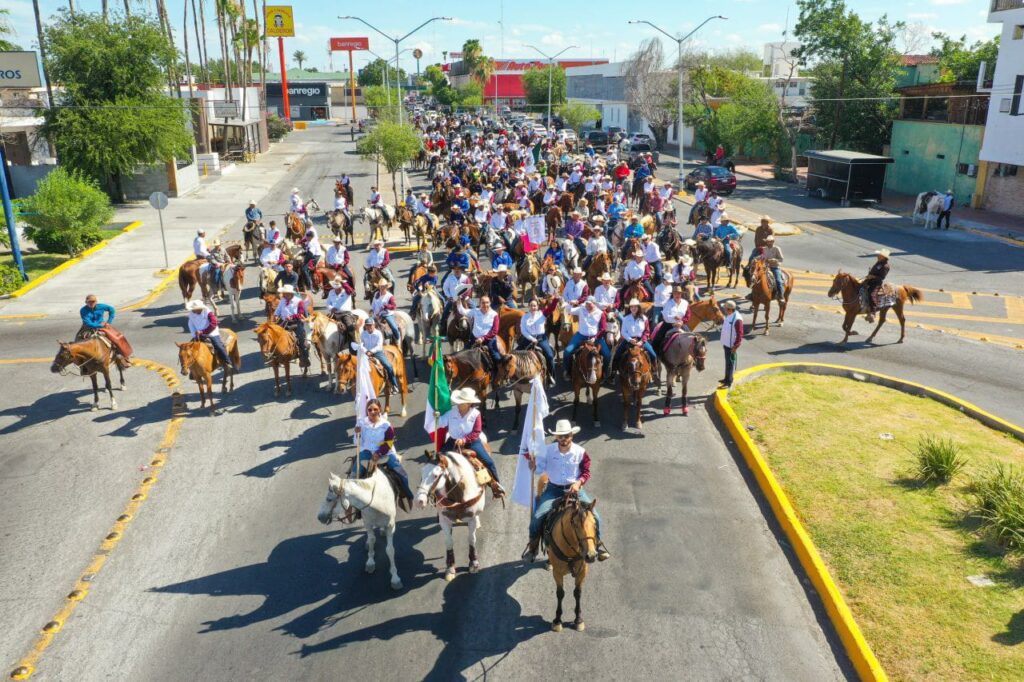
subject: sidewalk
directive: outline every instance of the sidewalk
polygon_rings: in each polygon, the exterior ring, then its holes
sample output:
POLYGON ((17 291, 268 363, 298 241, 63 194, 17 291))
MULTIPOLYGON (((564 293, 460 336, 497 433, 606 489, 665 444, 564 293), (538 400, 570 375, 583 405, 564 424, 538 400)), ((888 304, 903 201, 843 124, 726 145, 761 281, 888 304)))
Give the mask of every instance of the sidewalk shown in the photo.
MULTIPOLYGON (((974 232, 1024 245, 1024 221, 1017 217, 960 206, 953 208, 951 216, 951 227, 974 232)), ((913 215, 916 196, 900 194, 886 191, 878 208, 908 217, 913 215)))
POLYGON ((255 199, 263 210, 266 220, 281 218, 272 214, 284 212, 284 205, 265 205, 262 200, 274 186, 284 178, 305 153, 322 145, 310 131, 298 131, 291 134, 252 163, 238 164, 234 172, 204 181, 197 191, 180 198, 172 198, 163 213, 169 268, 164 270, 165 266, 158 213, 146 201, 121 206, 116 210, 114 222, 142 221, 142 226, 130 233, 118 236, 106 247, 17 299, 0 301, 0 317, 30 315, 76 315, 87 293, 95 293, 100 300, 120 309, 145 297, 157 287, 177 286, 174 272, 181 263, 192 256, 192 241, 198 228, 206 228, 208 242, 241 223, 248 200, 255 199))

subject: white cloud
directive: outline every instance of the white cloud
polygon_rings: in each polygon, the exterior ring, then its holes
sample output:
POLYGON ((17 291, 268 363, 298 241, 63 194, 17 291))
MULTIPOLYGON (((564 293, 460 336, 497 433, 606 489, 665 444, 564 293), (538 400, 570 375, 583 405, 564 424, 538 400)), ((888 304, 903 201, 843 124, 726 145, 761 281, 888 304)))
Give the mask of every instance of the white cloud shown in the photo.
POLYGON ((765 23, 758 26, 757 30, 761 32, 766 32, 776 33, 781 32, 784 28, 782 24, 774 22, 769 23, 765 23))
POLYGON ((556 31, 542 36, 540 39, 541 45, 554 46, 567 46, 571 44, 565 36, 560 32, 556 31))
POLYGON ((730 33, 725 36, 726 41, 732 44, 739 44, 745 42, 745 38, 737 33, 730 33))
POLYGON ((968 0, 930 0, 932 5, 942 6, 946 6, 964 4, 968 0))

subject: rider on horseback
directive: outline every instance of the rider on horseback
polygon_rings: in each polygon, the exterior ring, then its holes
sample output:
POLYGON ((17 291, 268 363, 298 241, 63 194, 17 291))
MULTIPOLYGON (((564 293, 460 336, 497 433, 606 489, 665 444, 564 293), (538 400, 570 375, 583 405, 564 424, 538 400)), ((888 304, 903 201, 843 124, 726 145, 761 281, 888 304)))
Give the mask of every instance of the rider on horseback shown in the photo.
POLYGON ((427 287, 436 287, 438 282, 437 277, 437 269, 435 265, 431 264, 427 268, 427 272, 412 283, 413 296, 412 297, 411 314, 415 316, 417 312, 422 295, 427 287))
POLYGON ((390 254, 384 246, 383 240, 377 239, 371 243, 371 249, 366 258, 366 264, 363 269, 368 273, 364 276, 364 280, 368 280, 369 272, 376 268, 387 281, 389 286, 393 285, 394 279, 389 267, 390 261, 390 254))
MULTIPOLYGON (((775 284, 774 293, 775 298, 780 301, 784 300, 784 289, 783 278, 780 266, 784 259, 781 249, 775 245, 775 239, 774 235, 766 235, 764 246, 755 250, 757 259, 765 262, 766 267, 770 272, 775 284)), ((751 263, 754 259, 754 255, 748 261, 747 267, 748 273, 751 263)))
POLYGON ((626 349, 632 346, 639 346, 643 348, 649 357, 652 364, 656 362, 656 356, 654 350, 649 341, 650 335, 650 328, 649 321, 642 311, 640 301, 634 298, 628 302, 628 313, 622 317, 620 327, 622 339, 615 351, 612 361, 611 370, 615 372, 619 360, 626 349))
POLYGON ((618 307, 618 301, 619 291, 612 283, 612 276, 610 272, 603 272, 599 279, 601 283, 595 290, 593 294, 597 306, 603 311, 607 311, 612 310, 618 307))
POLYGON ((626 227, 623 233, 623 245, 621 254, 621 258, 625 259, 628 258, 628 249, 632 247, 636 248, 630 240, 635 238, 638 243, 645 233, 643 226, 639 223, 639 216, 633 215, 629 219, 629 223, 626 227))
POLYGON ((275 288, 279 291, 284 286, 289 286, 294 287, 298 286, 299 278, 299 274, 294 271, 294 263, 290 260, 284 260, 282 268, 275 278, 274 282, 275 288))
POLYGON ((475 406, 480 402, 473 388, 461 388, 452 392, 450 399, 453 406, 442 418, 442 425, 447 426, 447 435, 443 449, 459 452, 464 448, 472 451, 489 472, 492 479, 491 488, 494 498, 502 498, 506 493, 499 481, 495 463, 485 447, 482 429, 482 416, 475 406))
POLYGON ((689 305, 683 296, 685 290, 681 284, 677 283, 673 285, 672 297, 664 306, 661 313, 662 323, 656 331, 652 343, 653 348, 661 349, 663 343, 670 330, 683 330, 690 317, 689 305))
POLYGON ((498 336, 500 319, 497 311, 491 307, 491 300, 489 296, 485 295, 479 298, 479 308, 473 308, 467 307, 468 298, 459 300, 456 304, 460 313, 469 319, 473 338, 473 345, 486 351, 485 359, 489 359, 491 379, 493 385, 497 383, 497 372, 501 364, 510 360, 512 356, 503 355, 498 345, 498 336))
POLYGON ((379 466, 383 464, 396 474, 402 488, 398 492, 400 497, 411 502, 414 496, 409 486, 408 475, 401 464, 394 446, 396 436, 394 428, 382 414, 382 409, 379 401, 374 397, 368 401, 366 407, 366 417, 358 420, 355 429, 356 438, 360 448, 359 457, 359 472, 361 476, 366 474, 366 462, 372 461, 379 466))
POLYGON ((353 299, 354 291, 347 281, 337 277, 330 282, 332 289, 326 301, 326 305, 328 316, 333 319, 337 319, 342 312, 351 312, 354 308, 353 299))
POLYGON ((517 346, 517 350, 528 350, 534 346, 540 350, 544 356, 548 383, 550 387, 554 385, 554 354, 547 337, 547 326, 548 320, 545 314, 541 309, 539 301, 535 298, 528 303, 528 309, 521 319, 517 346))
POLYGON ((731 224, 731 220, 726 213, 722 213, 720 217, 720 222, 713 235, 722 242, 725 250, 725 263, 731 263, 732 259, 732 241, 741 239, 741 235, 735 226, 731 224))
POLYGON ((326 267, 336 270, 342 271, 347 277, 350 283, 355 283, 354 278, 349 267, 350 254, 343 243, 343 239, 339 236, 332 239, 332 246, 328 248, 325 259, 326 267))
POLYGON ((295 297, 295 290, 293 285, 287 284, 279 287, 278 292, 281 296, 273 317, 286 329, 294 333, 300 355, 300 367, 309 367, 309 355, 306 341, 307 337, 305 324, 307 313, 304 301, 295 297))
POLYGON ((76 341, 84 340, 95 336, 103 336, 109 340, 113 350, 114 359, 120 368, 124 369, 131 366, 130 357, 133 351, 123 334, 111 325, 115 317, 116 312, 114 308, 107 304, 98 303, 96 295, 88 294, 85 300, 85 305, 79 310, 82 324, 75 337, 76 341))
POLYGON ((874 314, 875 310, 873 296, 875 290, 881 287, 890 270, 889 257, 891 252, 887 249, 875 250, 876 260, 861 284, 862 307, 867 310, 866 321, 870 323, 874 321, 874 314))
POLYGON ((644 253, 640 249, 633 252, 633 259, 626 264, 623 271, 623 280, 625 288, 634 283, 639 282, 647 293, 649 298, 653 298, 653 290, 650 284, 651 274, 651 266, 644 261, 644 253))
POLYGON ((605 334, 607 323, 606 313, 599 308, 594 297, 590 295, 582 305, 570 308, 569 313, 577 318, 578 324, 578 329, 564 349, 563 356, 563 369, 567 380, 571 380, 571 373, 573 358, 576 351, 584 342, 596 342, 603 361, 606 374, 611 357, 611 352, 605 339, 605 334))
MULTIPOLYGON (((522 557, 531 562, 536 560, 546 517, 558 500, 569 494, 578 495, 581 503, 592 504, 593 500, 583 488, 590 478, 591 459, 583 447, 573 442, 573 436, 580 431, 580 427, 574 427, 568 420, 560 419, 551 433, 556 437, 556 443, 550 444, 534 458, 527 450, 520 453, 528 460, 531 471, 548 475, 548 484, 537 500, 535 509, 529 525, 529 544, 522 557)), ((599 561, 608 560, 610 554, 600 538, 600 519, 594 511, 597 522, 597 557, 599 561)))
POLYGON ((209 259, 209 250, 205 242, 206 231, 201 228, 197 230, 197 235, 193 241, 193 248, 196 261, 197 260, 209 259))
POLYGON ((225 266, 231 263, 231 259, 222 245, 219 239, 215 239, 208 254, 207 259, 210 265, 213 282, 214 298, 218 300, 222 298, 220 291, 223 286, 223 273, 225 266))
POLYGON ((653 271, 653 284, 659 284, 663 276, 663 259, 660 248, 656 240, 653 239, 651 235, 645 232, 642 237, 641 245, 644 253, 644 259, 648 265, 653 271))
POLYGON ((376 320, 372 317, 366 317, 360 337, 361 344, 366 353, 376 359, 381 364, 392 391, 397 394, 400 390, 394 370, 384 349, 384 338, 382 332, 376 328, 376 320))
POLYGON ((491 258, 491 266, 493 270, 497 270, 499 266, 504 265, 508 268, 513 268, 513 262, 512 258, 507 252, 504 244, 499 242, 494 245, 494 252, 491 258))
POLYGON ((377 290, 371 302, 371 308, 373 316, 379 320, 386 323, 390 329, 392 342, 397 346, 400 342, 401 334, 394 317, 394 311, 396 308, 396 299, 389 290, 389 281, 382 279, 377 281, 377 290))
POLYGON ((232 363, 220 335, 219 323, 215 314, 209 310, 202 300, 192 300, 187 304, 188 318, 188 327, 193 339, 210 343, 215 354, 220 360, 226 372, 232 363))
POLYGON ((464 267, 460 262, 453 266, 452 271, 443 279, 442 291, 445 301, 440 323, 440 330, 444 333, 448 326, 448 319, 457 300, 461 297, 468 298, 472 290, 472 282, 468 275, 464 274, 464 267))
POLYGON ((492 300, 499 308, 504 305, 510 308, 517 308, 514 296, 514 287, 510 278, 509 267, 502 262, 495 270, 495 274, 491 279, 489 295, 492 300))
POLYGON ((263 217, 262 211, 257 206, 257 202, 254 200, 250 200, 248 207, 245 211, 245 216, 248 224, 254 225, 262 221, 263 217))

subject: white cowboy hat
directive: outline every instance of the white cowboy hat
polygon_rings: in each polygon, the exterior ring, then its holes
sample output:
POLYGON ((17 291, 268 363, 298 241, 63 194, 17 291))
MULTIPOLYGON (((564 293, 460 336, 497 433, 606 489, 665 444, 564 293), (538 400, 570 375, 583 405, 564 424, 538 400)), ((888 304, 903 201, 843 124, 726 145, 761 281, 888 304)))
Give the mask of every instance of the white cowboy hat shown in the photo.
POLYGON ((381 278, 383 279, 378 280, 376 284, 376 285, 379 289, 382 286, 386 287, 390 287, 390 282, 385 278, 381 278))
POLYGON ((343 241, 343 239, 339 236, 337 236, 332 239, 333 244, 334 243, 342 243, 343 241))
POLYGON ((580 427, 572 425, 568 419, 559 419, 556 423, 555 427, 550 432, 550 434, 555 436, 570 435, 578 434, 581 429, 580 427))
POLYGON ((690 238, 688 238, 683 241, 684 245, 688 246, 692 246, 691 247, 696 245, 696 241, 690 238))
POLYGON ((257 202, 254 200, 250 200, 249 203, 250 206, 252 206, 256 205, 257 202))
POLYGON ((453 405, 467 404, 479 404, 480 401, 474 389, 466 387, 466 388, 457 389, 451 393, 450 400, 453 405))
POLYGON ((278 293, 283 294, 294 294, 296 293, 293 285, 285 284, 279 288, 278 293))
POLYGON ((773 235, 768 235, 764 238, 766 242, 769 241, 775 241, 775 236, 773 235))
POLYGON ((494 250, 503 250, 507 247, 502 243, 498 243, 494 245, 494 250))
POLYGON ((507 272, 508 268, 506 264, 502 263, 501 265, 500 263, 496 269, 496 272, 507 272))
POLYGON ((693 259, 689 254, 685 254, 680 258, 680 262, 686 266, 689 266, 693 264, 693 259))
POLYGON ((875 250, 874 253, 876 255, 880 255, 886 258, 889 258, 891 253, 889 249, 881 249, 879 250, 875 250))
POLYGON ((587 304, 595 304, 596 306, 596 298, 593 296, 589 296, 583 301, 587 304))
POLYGON ((204 310, 206 307, 203 301, 198 299, 196 300, 192 300, 187 303, 186 308, 189 312, 194 312, 204 310))
POLYGON ((610 273, 610 272, 605 271, 607 272, 602 273, 600 277, 600 281, 611 281, 612 277, 610 273))
POLYGON ((673 283, 674 279, 671 273, 665 273, 663 277, 663 282, 666 283, 673 283))
POLYGON ((464 293, 473 289, 473 284, 467 283, 457 286, 454 292, 456 297, 461 297, 464 293))
POLYGON ((726 221, 727 221, 731 220, 728 215, 727 213, 723 212, 720 216, 719 220, 721 221, 719 222, 726 221))
POLYGON ((705 186, 705 185, 704 181, 698 181, 696 184, 696 186, 705 186))
POLYGON ((591 217, 591 221, 596 222, 601 221, 599 222, 603 222, 606 220, 605 216, 600 214, 597 214, 591 217))
POLYGON ((293 195, 294 193, 298 193, 300 192, 299 188, 295 187, 293 187, 292 191, 293 195))
POLYGON ((367 314, 364 321, 364 325, 374 325, 377 323, 376 322, 375 318, 367 314))
POLYGON ((582 275, 586 273, 584 271, 583 269, 579 267, 575 267, 571 272, 572 275, 578 274, 582 275))
POLYGON ((200 236, 205 234, 206 230, 201 228, 197 230, 197 235, 201 235, 200 236))
POLYGON ((213 242, 212 246, 216 247, 221 245, 221 241, 219 239, 215 239, 213 242))
POLYGON ((342 288, 345 282, 339 277, 335 277, 331 282, 332 288, 342 288))
POLYGON ((642 305, 641 304, 640 300, 636 298, 633 298, 628 302, 627 307, 638 306, 642 305))
POLYGON ((730 299, 731 300, 727 300, 722 304, 724 308, 731 310, 737 309, 736 308, 736 303, 734 300, 730 299))
POLYGON ((378 246, 378 245, 382 246, 384 245, 384 241, 380 239, 376 239, 372 242, 371 243, 370 247, 378 246))

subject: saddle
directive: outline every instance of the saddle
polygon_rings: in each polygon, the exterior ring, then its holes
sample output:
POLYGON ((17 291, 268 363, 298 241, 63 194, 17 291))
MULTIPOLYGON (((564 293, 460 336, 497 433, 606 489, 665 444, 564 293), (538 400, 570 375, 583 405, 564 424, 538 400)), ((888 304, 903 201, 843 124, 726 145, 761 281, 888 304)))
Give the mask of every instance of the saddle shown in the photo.
MULTIPOLYGON (((685 329, 677 329, 673 327, 666 331, 665 335, 659 347, 655 349, 656 353, 659 357, 662 357, 671 344, 675 337, 680 334, 685 333, 685 329)), ((657 334, 662 326, 667 323, 661 322, 655 329, 654 334, 657 334)))
POLYGON ((477 483, 482 487, 488 486, 492 483, 493 479, 486 467, 479 459, 474 451, 470 449, 462 449, 461 453, 473 467, 477 483))
POLYGON ((884 283, 872 290, 870 302, 873 310, 877 310, 893 306, 897 301, 898 297, 894 286, 888 283, 884 283))
MULTIPOLYGON (((406 496, 404 494, 402 481, 398 474, 389 467, 385 465, 378 464, 374 467, 383 472, 391 488, 396 504, 406 512, 411 512, 413 499, 406 496)), ((372 474, 373 468, 367 464, 365 466, 361 463, 359 467, 359 478, 364 479, 369 478, 372 474)), ((353 520, 361 519, 361 512, 355 510, 353 520)), ((352 461, 354 456, 348 459, 347 461, 352 461)))

